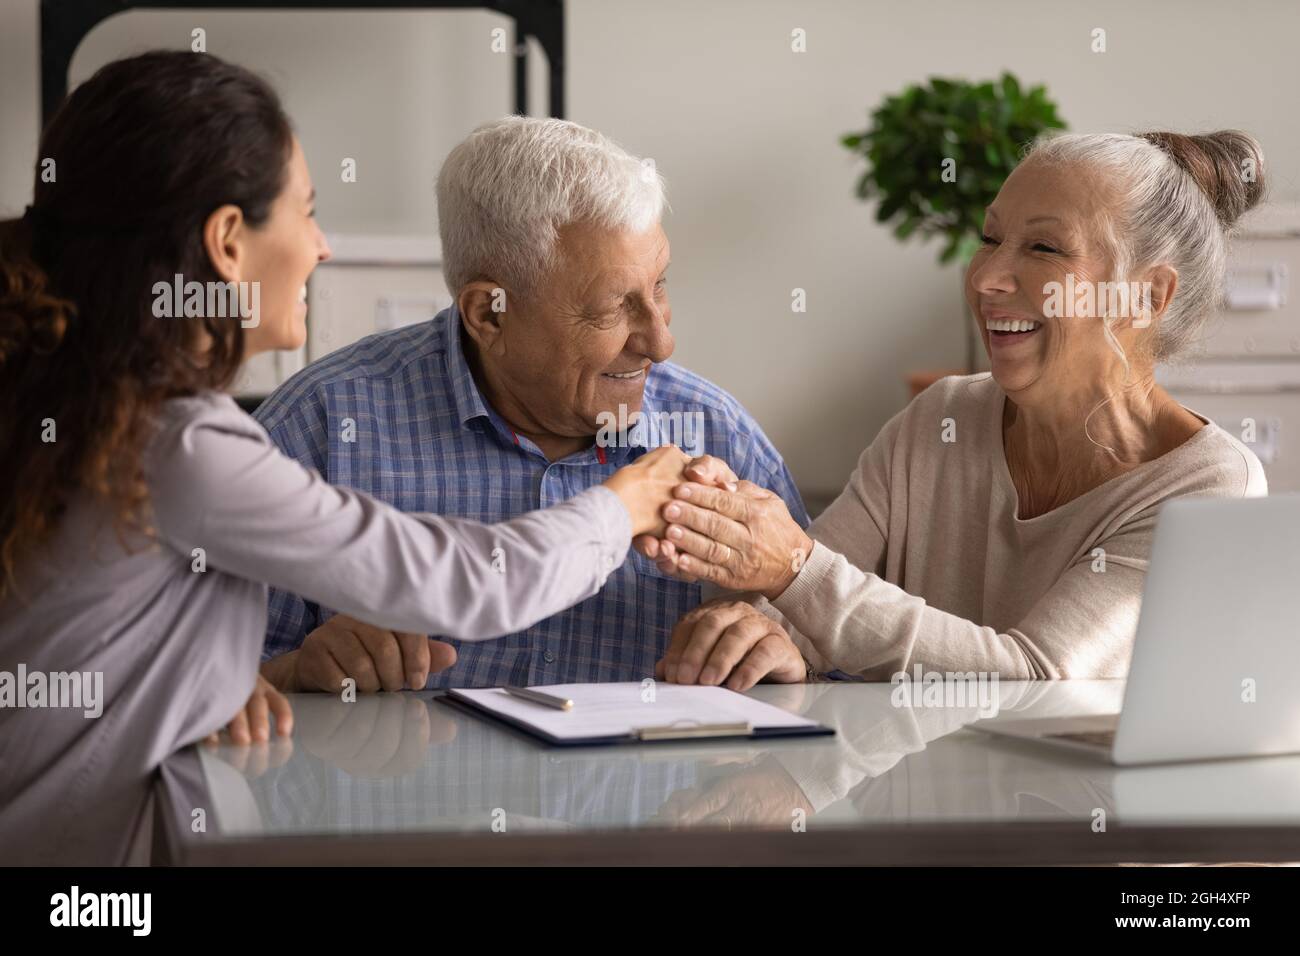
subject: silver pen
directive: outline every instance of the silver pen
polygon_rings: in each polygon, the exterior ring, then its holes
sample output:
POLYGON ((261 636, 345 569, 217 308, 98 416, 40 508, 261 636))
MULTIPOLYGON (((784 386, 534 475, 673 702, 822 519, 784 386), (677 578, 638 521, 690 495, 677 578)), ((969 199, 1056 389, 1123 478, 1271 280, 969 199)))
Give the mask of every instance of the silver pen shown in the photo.
POLYGON ((507 685, 502 687, 503 691, 512 696, 545 706, 561 710, 571 710, 574 706, 573 700, 552 695, 521 687, 507 685))

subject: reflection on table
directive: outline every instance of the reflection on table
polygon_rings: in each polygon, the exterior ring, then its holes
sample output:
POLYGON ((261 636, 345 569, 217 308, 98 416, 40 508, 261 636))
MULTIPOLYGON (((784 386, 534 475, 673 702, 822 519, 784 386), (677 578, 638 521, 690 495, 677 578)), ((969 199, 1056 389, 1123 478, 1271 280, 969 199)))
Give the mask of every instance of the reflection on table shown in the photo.
MULTIPOLYGON (((202 748, 203 769, 220 836, 421 832, 524 832, 542 830, 623 830, 655 827, 820 828, 909 823, 1067 821, 1090 825, 1099 812, 1122 823, 1197 824, 1300 823, 1300 756, 1118 769, 1092 756, 988 736, 968 728, 982 716, 978 706, 898 706, 890 685, 849 683, 759 686, 752 695, 836 728, 836 737, 760 741, 654 744, 574 749, 549 747, 509 728, 451 707, 432 694, 378 694, 347 703, 328 696, 296 695, 293 741, 254 748, 202 748)), ((1118 711, 1122 682, 1007 682, 996 688, 998 713, 1037 718, 1118 711)))

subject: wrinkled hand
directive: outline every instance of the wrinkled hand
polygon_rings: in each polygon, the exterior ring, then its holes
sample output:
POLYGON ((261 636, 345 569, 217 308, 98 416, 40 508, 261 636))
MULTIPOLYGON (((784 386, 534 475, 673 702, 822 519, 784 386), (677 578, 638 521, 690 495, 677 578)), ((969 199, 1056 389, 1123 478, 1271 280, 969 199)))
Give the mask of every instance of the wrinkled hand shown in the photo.
POLYGON ((408 687, 413 690, 423 690, 430 674, 446 669, 456 662, 456 652, 452 646, 423 635, 389 631, 338 613, 307 635, 301 647, 263 664, 262 671, 277 687, 290 692, 313 691, 340 693, 345 678, 353 678, 358 692, 398 691, 408 687))
POLYGON ((745 691, 762 680, 787 683, 804 681, 807 671, 803 657, 782 626, 744 601, 722 599, 704 604, 684 615, 674 628, 666 655, 657 663, 655 673, 657 678, 680 684, 722 685, 734 691, 745 691))
POLYGON ((667 525, 662 515, 662 506, 671 500, 674 488, 686 480, 695 480, 705 484, 722 486, 733 485, 737 478, 725 462, 709 455, 692 459, 674 445, 665 445, 651 451, 615 472, 603 484, 618 495, 629 512, 634 536, 664 534, 667 525))
MULTIPOLYGON (((224 728, 232 743, 243 746, 256 743, 264 744, 271 739, 270 717, 274 715, 276 734, 280 737, 289 737, 293 727, 293 714, 287 699, 260 674, 253 690, 245 705, 224 728)), ((210 734, 205 743, 216 746, 220 740, 220 731, 210 734)))
MULTIPOLYGON (((712 487, 724 488, 734 493, 738 488, 739 479, 724 460, 709 454, 688 460, 677 481, 673 482, 673 488, 684 482, 695 482, 712 487)), ((633 546, 641 554, 659 563, 660 569, 664 569, 661 537, 667 530, 667 522, 661 519, 661 513, 657 511, 655 533, 640 534, 634 537, 633 546)), ((687 579, 685 575, 674 570, 664 570, 682 579, 687 579)), ((659 502, 661 506, 671 500, 672 492, 671 488, 663 501, 659 502)))
POLYGON ((665 535, 653 548, 638 546, 640 553, 655 560, 661 571, 691 580, 705 580, 729 590, 756 591, 773 600, 794 580, 812 550, 813 541, 791 516, 781 496, 743 480, 735 492, 694 482, 683 484, 674 489, 675 500, 664 507, 663 516, 669 522, 665 535))

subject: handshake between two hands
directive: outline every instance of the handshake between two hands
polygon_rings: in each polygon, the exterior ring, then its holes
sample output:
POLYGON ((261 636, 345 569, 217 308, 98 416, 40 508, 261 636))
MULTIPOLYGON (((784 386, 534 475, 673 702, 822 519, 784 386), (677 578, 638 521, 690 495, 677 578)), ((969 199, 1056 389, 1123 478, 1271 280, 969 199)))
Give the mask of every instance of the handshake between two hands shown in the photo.
MULTIPOLYGON (((691 458, 674 446, 662 446, 617 471, 604 484, 621 499, 630 516, 636 551, 655 562, 661 572, 689 582, 707 581, 727 590, 755 592, 774 599, 795 579, 813 544, 776 494, 737 477, 723 460, 709 456, 691 458)), ((281 692, 339 692, 345 678, 353 678, 360 693, 424 688, 429 675, 455 664, 455 648, 422 635, 393 632, 337 614, 308 634, 300 648, 264 663, 252 697, 227 728, 236 744, 269 740, 272 715, 279 735, 287 735, 293 717, 281 692)), ((706 603, 684 615, 674 627, 666 654, 656 665, 656 677, 673 683, 719 685, 743 692, 759 681, 796 682, 805 679, 806 663, 782 626, 744 601, 725 599, 706 603)))
POLYGON ((740 481, 723 460, 710 456, 690 458, 674 446, 663 446, 616 472, 605 484, 621 497, 632 518, 635 550, 656 563, 661 571, 692 582, 704 580, 729 590, 752 591, 774 600, 793 580, 811 552, 813 541, 792 517, 781 497, 748 481, 740 481))
MULTIPOLYGON (((605 483, 621 497, 633 518, 634 549, 655 562, 661 572, 691 582, 703 580, 728 590, 754 592, 773 600, 795 579, 814 546, 811 538, 790 515, 780 495, 737 477, 725 462, 709 455, 691 459, 674 446, 664 446, 620 470, 605 483)), ((761 680, 793 682, 806 678, 806 663, 782 626, 744 601, 724 599, 707 603, 685 614, 674 628, 666 654, 656 665, 656 677, 675 683, 719 685, 742 692, 761 680)))

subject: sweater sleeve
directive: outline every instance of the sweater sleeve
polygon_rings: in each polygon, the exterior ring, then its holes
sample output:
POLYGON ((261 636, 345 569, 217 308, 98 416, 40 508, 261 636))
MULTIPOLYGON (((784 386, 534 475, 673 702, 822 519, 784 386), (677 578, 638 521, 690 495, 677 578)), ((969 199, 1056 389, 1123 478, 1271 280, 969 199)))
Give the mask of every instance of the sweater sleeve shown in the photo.
MULTIPOLYGON (((841 494, 813 521, 808 530, 810 537, 838 554, 855 567, 883 574, 889 525, 890 483, 894 462, 894 448, 908 412, 906 407, 889 420, 860 456, 858 464, 841 494)), ((813 669, 823 673, 842 668, 830 660, 783 613, 757 593, 746 593, 740 596, 783 627, 813 669)))
POLYGON ((840 554, 857 567, 883 574, 888 535, 890 507, 890 485, 894 462, 894 449, 908 409, 904 409, 887 422, 867 448, 860 455, 858 464, 841 494, 809 526, 809 535, 840 554))
POLYGON ((873 680, 883 680, 918 663, 936 669, 997 673, 1002 680, 1123 677, 1136 629, 1142 588, 1155 525, 1155 508, 1134 517, 1099 545, 1104 553, 1090 552, 1070 567, 1015 626, 1001 632, 935 608, 817 541, 809 559, 792 584, 773 604, 791 623, 826 663, 873 680))
MULTIPOLYGON (((1079 531, 1077 548, 1061 541, 1048 566, 1039 561, 1032 592, 1016 603, 1018 619, 972 620, 929 603, 924 596, 960 590, 953 582, 933 592, 904 590, 905 560, 936 565, 930 582, 963 575, 961 547, 1006 547, 986 515, 990 475, 985 460, 954 455, 946 445, 938 452, 929 427, 962 408, 972 382, 959 380, 931 387, 893 418, 865 451, 844 492, 808 529, 815 545, 795 580, 775 602, 754 601, 756 607, 783 625, 808 662, 818 671, 838 670, 881 681, 918 663, 933 669, 996 672, 1003 680, 1124 677, 1131 652, 1159 507, 1167 499, 1189 494, 1234 495, 1264 494, 1265 485, 1256 459, 1229 436, 1207 431, 1202 451, 1188 456, 1155 488, 1150 481, 1079 531)), ((973 425, 977 437, 958 447, 977 450, 1000 441, 993 415, 961 415, 968 436, 973 425), (984 443, 978 428, 992 427, 984 443)), ((965 606, 982 606, 980 588, 1017 586, 1016 571, 992 567, 1004 580, 960 582, 971 595, 965 606)), ((1034 568, 1033 554, 1016 553, 1022 567, 1034 568)))
POLYGON ((189 560, 198 548, 212 568, 280 588, 382 627, 478 641, 521 630, 598 592, 610 572, 623 562, 630 543, 630 519, 619 498, 605 487, 592 488, 559 505, 491 525, 463 519, 403 513, 360 492, 334 486, 276 449, 260 426, 235 407, 190 404, 191 414, 161 431, 151 465, 150 490, 159 537, 189 560))

